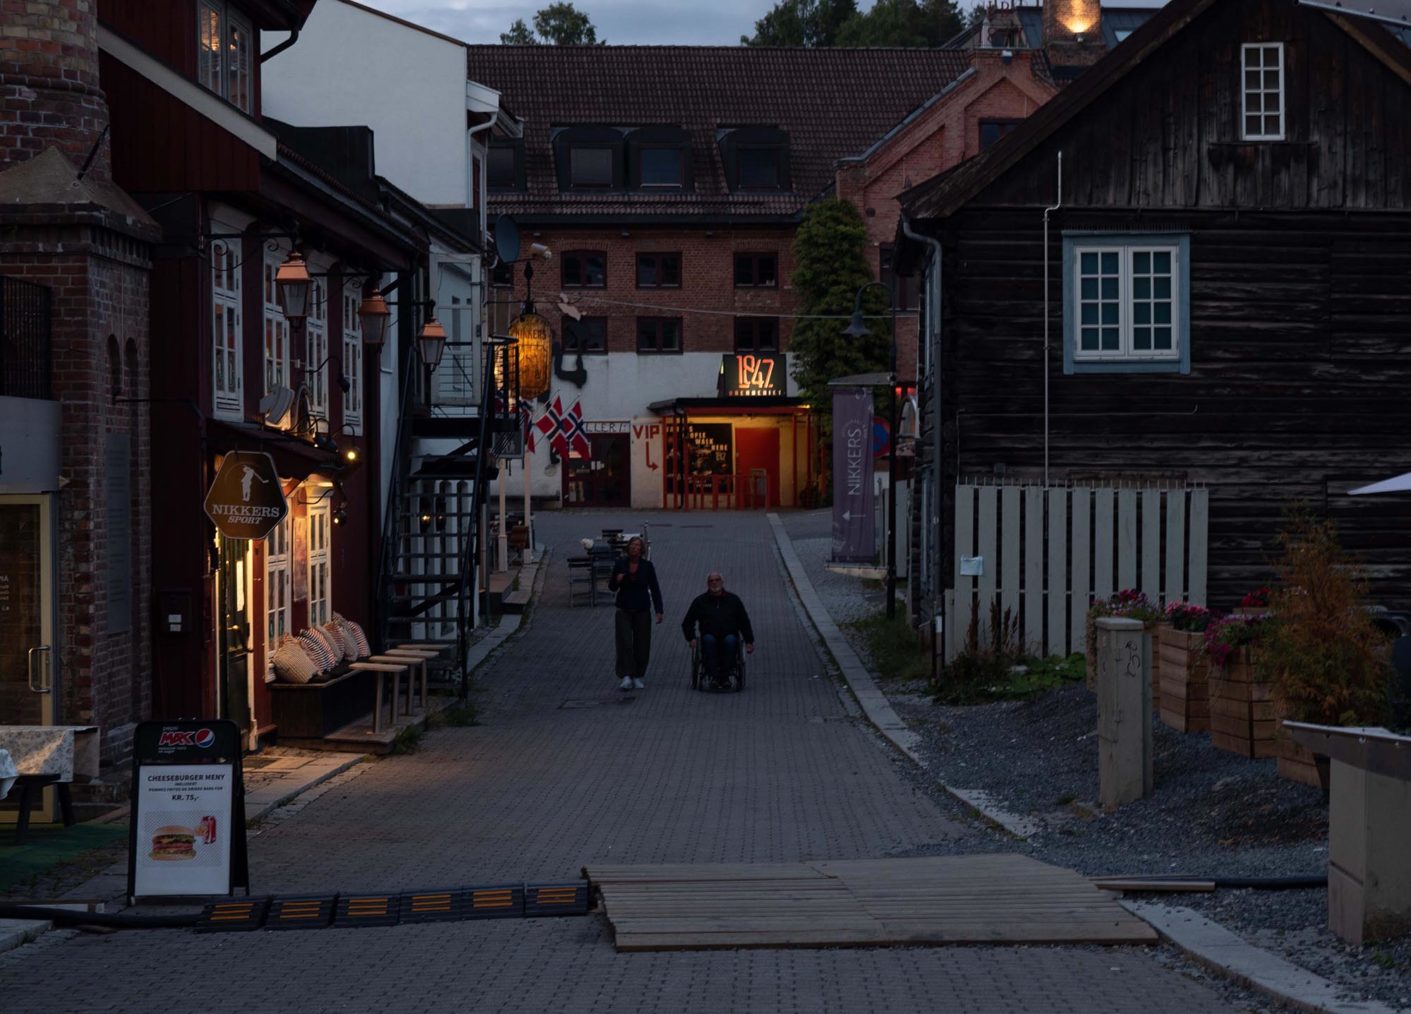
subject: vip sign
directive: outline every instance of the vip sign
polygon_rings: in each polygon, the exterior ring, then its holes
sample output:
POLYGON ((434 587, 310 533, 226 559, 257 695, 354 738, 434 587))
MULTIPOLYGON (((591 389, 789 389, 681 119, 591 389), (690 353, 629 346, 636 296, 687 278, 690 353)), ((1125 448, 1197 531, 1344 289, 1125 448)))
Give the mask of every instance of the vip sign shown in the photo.
POLYGON ((265 452, 234 451, 225 455, 218 473, 205 499, 204 507, 217 529, 229 539, 265 539, 288 514, 288 505, 272 458, 265 452))

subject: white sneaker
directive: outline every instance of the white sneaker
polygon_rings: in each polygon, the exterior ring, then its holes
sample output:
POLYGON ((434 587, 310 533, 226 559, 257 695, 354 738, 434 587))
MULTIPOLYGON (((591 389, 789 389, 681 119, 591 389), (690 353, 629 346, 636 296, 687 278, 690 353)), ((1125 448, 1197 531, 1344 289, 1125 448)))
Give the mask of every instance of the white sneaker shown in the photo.
POLYGON ((641 690, 645 689, 645 682, 639 678, 632 678, 632 687, 637 690, 641 690))
POLYGON ((619 687, 620 690, 627 691, 633 689, 633 678, 628 676, 624 676, 621 681, 619 687))

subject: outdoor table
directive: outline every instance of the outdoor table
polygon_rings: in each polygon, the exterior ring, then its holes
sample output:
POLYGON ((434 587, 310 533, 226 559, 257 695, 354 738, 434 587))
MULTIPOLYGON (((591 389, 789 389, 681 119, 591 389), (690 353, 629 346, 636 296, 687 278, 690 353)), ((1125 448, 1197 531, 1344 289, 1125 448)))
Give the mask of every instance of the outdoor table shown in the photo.
POLYGON ((97 726, 67 726, 16 725, 0 727, 0 749, 11 755, 18 773, 15 783, 18 807, 14 841, 21 843, 27 832, 34 800, 44 787, 54 784, 58 796, 63 824, 70 827, 74 822, 70 785, 76 776, 93 779, 99 772, 99 730, 97 726))

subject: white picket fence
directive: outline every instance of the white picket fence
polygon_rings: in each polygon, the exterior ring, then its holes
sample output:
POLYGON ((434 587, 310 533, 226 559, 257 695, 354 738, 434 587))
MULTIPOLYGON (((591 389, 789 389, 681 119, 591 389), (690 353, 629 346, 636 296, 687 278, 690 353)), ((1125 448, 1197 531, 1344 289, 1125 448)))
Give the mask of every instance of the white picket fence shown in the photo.
POLYGON ((947 660, 963 649, 972 618, 978 611, 981 634, 988 632, 992 601, 1018 621, 1025 645, 1035 652, 1064 655, 1084 650, 1086 614, 1091 602, 1123 589, 1140 588, 1154 603, 1182 600, 1201 605, 1205 603, 1209 495, 1205 488, 1125 487, 1111 488, 960 484, 955 489, 955 561, 952 590, 947 595, 945 643, 947 660))

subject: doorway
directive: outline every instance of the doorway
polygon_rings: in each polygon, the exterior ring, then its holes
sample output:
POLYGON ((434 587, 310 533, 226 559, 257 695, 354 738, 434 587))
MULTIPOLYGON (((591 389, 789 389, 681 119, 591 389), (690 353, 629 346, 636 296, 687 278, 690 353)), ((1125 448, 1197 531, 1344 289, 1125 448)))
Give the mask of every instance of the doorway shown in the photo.
POLYGON ((628 434, 592 434, 590 438, 592 459, 583 459, 572 453, 565 463, 563 495, 568 506, 630 508, 630 447, 628 434))
MULTIPOLYGON (((55 723, 56 679, 54 548, 52 495, 0 495, 0 725, 51 725, 55 723)), ((45 789, 42 808, 34 808, 33 820, 46 821, 53 819, 53 791, 45 789)), ((0 804, 0 822, 13 822, 17 806, 0 804)))
POLYGON ((735 431, 737 462, 736 467, 742 483, 748 483, 750 496, 740 498, 740 506, 752 506, 756 509, 771 509, 781 506, 779 471, 780 441, 778 428, 751 428, 736 426, 735 431), (768 502, 761 502, 766 489, 768 502), (757 483, 765 488, 755 489, 757 483))
POLYGON ((249 540, 229 539, 217 534, 219 558, 217 600, 220 606, 216 620, 218 637, 218 687, 223 717, 235 722, 241 730, 243 740, 248 734, 251 725, 250 690, 251 642, 250 603, 251 544, 249 540))

